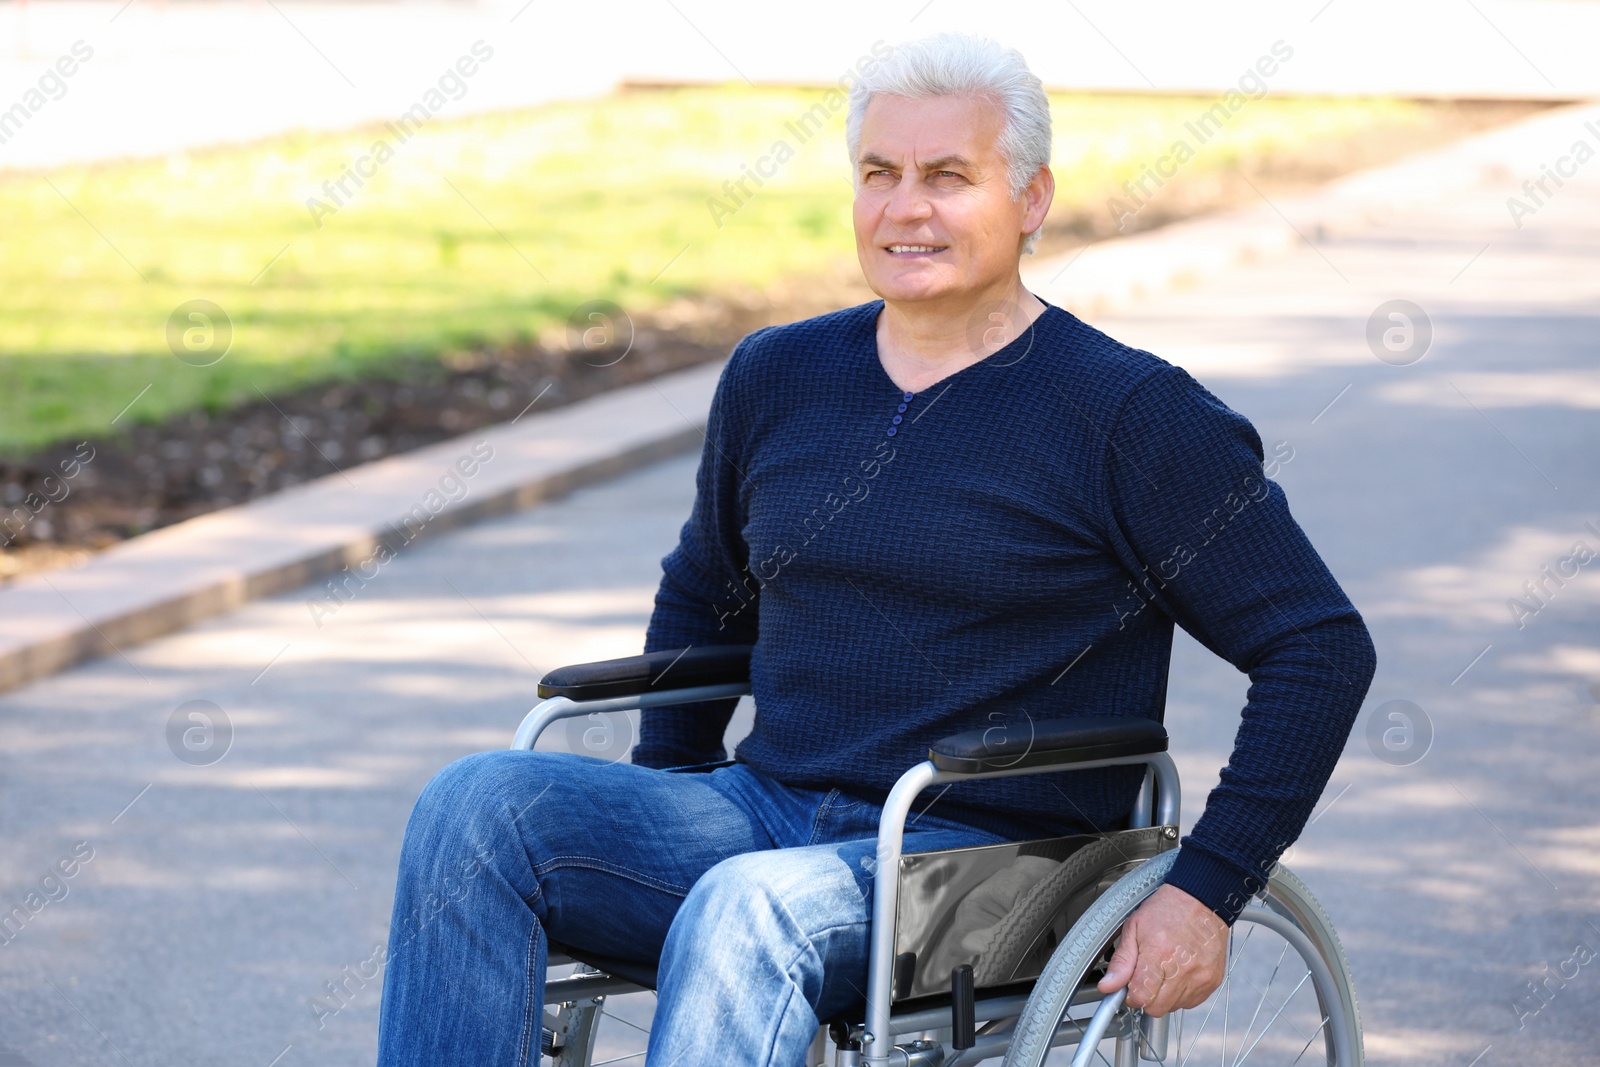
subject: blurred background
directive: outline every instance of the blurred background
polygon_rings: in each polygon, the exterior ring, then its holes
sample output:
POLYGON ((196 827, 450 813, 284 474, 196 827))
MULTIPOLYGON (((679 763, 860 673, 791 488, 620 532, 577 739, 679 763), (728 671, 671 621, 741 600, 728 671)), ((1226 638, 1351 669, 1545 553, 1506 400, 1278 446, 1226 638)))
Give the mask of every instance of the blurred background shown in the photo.
MULTIPOLYGON (((1600 557, 1600 161, 1600 4, 1589 0, 1233 3, 825 2, 776 6, 696 0, 321 3, 317 0, 0 0, 0 689, 0 905, 23 917, 0 933, 0 1063, 372 1063, 380 979, 347 984, 384 939, 400 834, 418 788, 450 758, 506 744, 545 669, 639 650, 660 565, 691 503, 705 393, 648 388, 716 367, 746 332, 872 299, 855 266, 842 82, 893 43, 945 29, 985 34, 1019 48, 1051 93, 1057 195, 1027 277, 1036 290, 1116 337, 1181 364, 1258 425, 1300 519, 1374 629, 1380 679, 1322 806, 1290 859, 1328 904, 1357 969, 1374 1064, 1584 1063, 1600 1038, 1600 969, 1534 988, 1599 939, 1600 584, 1579 547, 1600 557), (409 507, 439 476, 383 461, 445 464, 486 435, 542 432, 565 426, 540 455, 560 483, 469 514, 340 601, 325 583, 371 550, 356 534, 262 575, 263 544, 322 537, 383 482, 409 507), (680 421, 623 462, 605 444, 658 395, 680 421), (58 902, 26 904, 42 875, 83 841, 94 855, 58 902), (203 758, 174 741, 197 706, 224 732, 203 758), (204 531, 250 528, 256 541, 222 540, 204 531)), ((1180 633, 1169 710, 1192 821, 1228 752, 1247 680, 1180 633)), ((639 1062, 650 1002, 619 1000, 607 1054, 639 1062)), ((624 759, 636 720, 601 741, 569 730, 542 745, 624 759)), ((750 728, 747 699, 728 737, 750 728)))
POLYGON ((1322 11, 1239 4, 1202 12, 1169 3, 1134 12, 1013 5, 989 12, 943 1, 865 11, 842 3, 760 14, 729 4, 396 4, 19 2, 0 5, 0 195, 0 503, 16 505, 53 469, 61 446, 95 439, 94 486, 17 533, 0 554, 0 578, 68 561, 140 532, 509 416, 547 385, 544 405, 723 354, 747 330, 870 298, 853 263, 841 95, 827 96, 878 44, 948 28, 1027 38, 1032 65, 1051 88, 1058 190, 1039 257, 1219 210, 1286 196, 1600 90, 1586 47, 1600 37, 1593 4, 1509 4, 1506 21, 1553 18, 1528 44, 1540 61, 1521 61, 1493 25, 1457 4, 1393 11, 1341 0, 1322 11), (599 298, 620 305, 643 336, 635 358, 613 367, 573 366, 565 322, 580 305, 599 298), (1195 120, 1242 80, 1251 105, 1202 130, 1195 120), (1149 170, 1180 139, 1201 150, 1168 179, 1149 170), (223 316, 198 330, 180 307, 208 300, 223 316), (174 359, 173 345, 202 346, 202 358, 174 359))

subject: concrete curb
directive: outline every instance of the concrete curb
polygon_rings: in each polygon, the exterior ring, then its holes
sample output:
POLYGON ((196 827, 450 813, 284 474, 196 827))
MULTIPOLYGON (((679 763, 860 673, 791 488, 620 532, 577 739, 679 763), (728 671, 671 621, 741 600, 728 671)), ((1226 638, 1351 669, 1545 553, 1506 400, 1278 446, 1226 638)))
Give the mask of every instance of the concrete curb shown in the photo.
MULTIPOLYGON (((16 687, 97 655, 107 654, 331 574, 381 566, 380 545, 389 551, 481 519, 516 511, 698 445, 721 366, 719 361, 320 479, 260 500, 189 520, 113 547, 79 567, 24 577, 0 590, 0 690, 16 687), (462 486, 457 500, 444 484, 451 476, 462 486), (478 459, 474 446, 493 451, 488 461, 478 459)), ((1600 105, 1589 103, 1558 109, 1394 164, 1348 176, 1306 196, 1176 224, 1028 266, 1023 279, 1031 290, 1083 317, 1106 314, 1239 261, 1274 256, 1343 225, 1370 223, 1453 190, 1478 186, 1509 197, 1592 121, 1600 128, 1600 105)))
POLYGON ((370 571, 410 544, 488 517, 517 511, 645 464, 698 447, 722 362, 719 361, 335 474, 244 504, 185 521, 114 546, 75 568, 26 576, 0 590, 0 690, 16 687, 87 659, 176 630, 242 605, 349 569, 370 571))

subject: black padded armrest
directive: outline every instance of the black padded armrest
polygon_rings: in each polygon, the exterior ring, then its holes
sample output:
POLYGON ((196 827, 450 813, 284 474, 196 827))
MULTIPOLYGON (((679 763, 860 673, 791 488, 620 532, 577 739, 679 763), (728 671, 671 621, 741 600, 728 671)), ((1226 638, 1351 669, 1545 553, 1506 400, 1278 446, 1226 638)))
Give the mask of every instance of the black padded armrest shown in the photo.
POLYGON ((633 695, 650 692, 731 683, 748 683, 752 645, 725 645, 692 647, 686 650, 666 650, 633 656, 559 667, 547 673, 538 683, 539 698, 562 696, 581 701, 633 695))
POLYGON ((1077 763, 1128 756, 1149 755, 1166 751, 1169 743, 1164 725, 1154 720, 1136 716, 1086 716, 1069 719, 1010 724, 965 732, 943 739, 929 748, 929 758, 939 770, 968 773, 1014 768, 1068 767, 1077 763))

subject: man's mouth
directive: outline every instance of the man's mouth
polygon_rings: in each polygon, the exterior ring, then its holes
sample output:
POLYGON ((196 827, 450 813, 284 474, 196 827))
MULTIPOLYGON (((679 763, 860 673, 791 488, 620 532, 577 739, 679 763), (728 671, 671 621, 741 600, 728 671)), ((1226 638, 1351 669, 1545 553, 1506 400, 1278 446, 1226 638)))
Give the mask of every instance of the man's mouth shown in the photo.
POLYGON ((949 246, 914 244, 892 244, 886 247, 891 254, 925 254, 941 252, 947 250, 949 246))

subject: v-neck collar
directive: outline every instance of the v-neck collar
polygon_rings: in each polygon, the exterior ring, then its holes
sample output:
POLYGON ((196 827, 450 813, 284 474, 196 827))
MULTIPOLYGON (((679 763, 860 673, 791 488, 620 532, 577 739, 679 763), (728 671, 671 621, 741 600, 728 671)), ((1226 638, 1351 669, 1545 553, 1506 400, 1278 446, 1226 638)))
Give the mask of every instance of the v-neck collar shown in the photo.
POLYGON ((1046 317, 1062 314, 1061 308, 1035 295, 1046 307, 1020 335, 990 355, 957 370, 915 391, 903 389, 889 375, 882 363, 876 343, 876 325, 885 303, 881 298, 866 305, 867 312, 863 317, 863 349, 879 381, 896 395, 903 396, 908 392, 921 396, 937 386, 946 386, 962 375, 979 367, 995 368, 1013 365, 1027 356, 1035 340, 1034 330, 1046 317))

